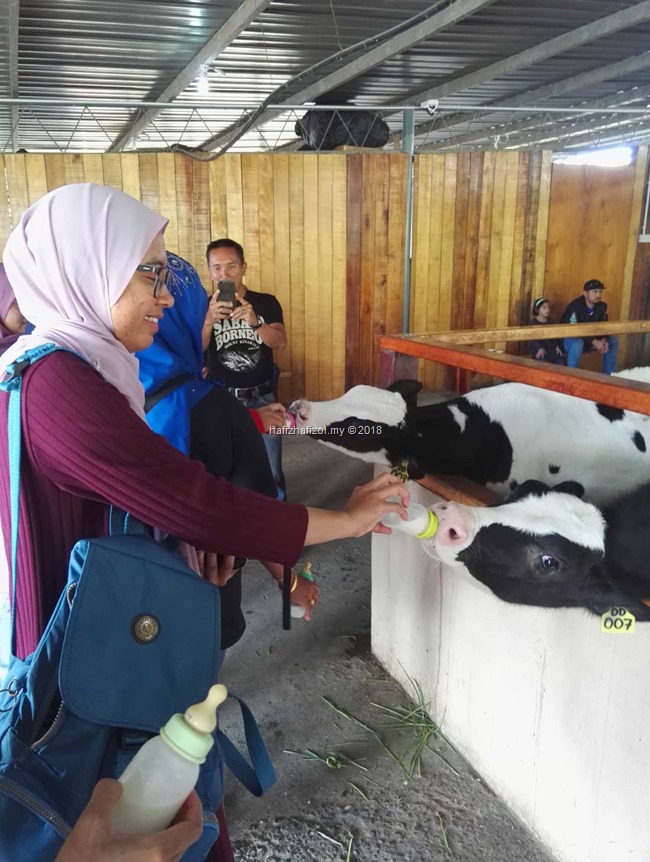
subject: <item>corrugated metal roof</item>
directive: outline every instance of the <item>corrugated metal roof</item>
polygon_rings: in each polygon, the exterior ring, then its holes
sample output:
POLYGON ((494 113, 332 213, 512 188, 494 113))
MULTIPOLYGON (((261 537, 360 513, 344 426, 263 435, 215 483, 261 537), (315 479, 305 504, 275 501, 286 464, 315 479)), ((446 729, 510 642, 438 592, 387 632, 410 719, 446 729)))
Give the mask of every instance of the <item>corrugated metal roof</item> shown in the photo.
MULTIPOLYGON (((0 149, 103 151, 122 146, 148 149, 175 146, 246 151, 275 149, 295 142, 294 123, 303 110, 267 113, 242 136, 236 128, 264 102, 302 104, 307 86, 336 78, 319 100, 363 106, 418 104, 420 93, 441 91, 435 122, 423 111, 416 114, 416 145, 429 149, 520 146, 585 146, 603 139, 645 141, 650 135, 650 100, 642 88, 650 86, 650 60, 609 79, 601 70, 650 49, 650 3, 630 0, 510 0, 441 2, 378 0, 269 0, 219 0, 4 0, 0 7, 0 100, 16 95, 23 101, 18 110, 0 102, 0 149), (395 52, 363 67, 384 42, 425 23, 409 20, 418 14, 432 20, 448 9, 458 20, 395 52), (216 56, 208 56, 209 96, 197 93, 198 53, 224 27, 230 27, 228 40, 216 56), (101 106, 100 101, 154 102, 170 87, 174 104, 186 107, 149 113, 135 130, 132 125, 145 111, 125 105, 101 106), (566 87, 559 94, 526 103, 526 92, 565 81, 583 75, 574 90, 566 87), (9 15, 12 7, 18 15, 17 92, 13 94, 9 15), (476 113, 472 108, 519 97, 519 106, 541 110, 476 113), (607 29, 613 16, 639 14, 638 21, 607 29), (605 100, 598 114, 583 113, 594 100, 605 100), (548 107, 577 109, 569 115, 548 113, 548 107), (563 34, 572 45, 544 45, 563 34), (644 111, 639 114, 615 112, 621 104, 644 111), (251 17, 237 30, 236 20, 251 7, 251 17), (78 107, 52 104, 62 98, 76 100, 78 107), (521 53, 542 45, 537 60, 521 53), (178 77, 188 67, 195 80, 178 77), (578 27, 592 29, 580 40, 578 27), (490 67, 511 58, 493 73, 490 67)), ((385 112, 392 131, 400 132, 401 114, 385 112)))

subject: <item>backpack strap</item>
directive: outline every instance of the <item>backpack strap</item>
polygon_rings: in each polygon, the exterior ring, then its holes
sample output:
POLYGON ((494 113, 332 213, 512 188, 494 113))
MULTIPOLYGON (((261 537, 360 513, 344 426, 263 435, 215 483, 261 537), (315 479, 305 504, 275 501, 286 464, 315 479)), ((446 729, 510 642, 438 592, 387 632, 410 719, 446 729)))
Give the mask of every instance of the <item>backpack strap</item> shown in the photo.
POLYGON ((23 373, 30 365, 57 350, 64 349, 52 344, 45 344, 27 351, 8 367, 5 378, 0 384, 0 389, 9 393, 8 421, 8 460, 10 477, 11 527, 11 558, 12 580, 11 607, 11 637, 10 648, 11 656, 15 658, 17 574, 17 553, 19 533, 20 498, 21 432, 21 398, 23 373))
POLYGON ((251 764, 247 761, 230 740, 221 730, 217 730, 216 736, 224 757, 224 761, 234 776, 254 795, 261 796, 274 784, 276 777, 274 768, 255 719, 247 704, 236 695, 229 691, 229 696, 238 702, 242 714, 247 748, 251 759, 251 764))
POLYGON ((172 378, 165 382, 157 389, 146 397, 144 407, 145 413, 148 413, 160 401, 173 391, 189 381, 195 379, 195 375, 188 373, 183 373, 172 378))

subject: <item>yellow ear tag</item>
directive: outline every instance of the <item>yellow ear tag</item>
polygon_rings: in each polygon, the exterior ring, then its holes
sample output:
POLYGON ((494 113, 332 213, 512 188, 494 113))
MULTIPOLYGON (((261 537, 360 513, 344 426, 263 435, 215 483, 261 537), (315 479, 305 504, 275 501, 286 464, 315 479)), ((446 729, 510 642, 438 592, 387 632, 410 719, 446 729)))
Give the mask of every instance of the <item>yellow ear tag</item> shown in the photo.
POLYGON ((397 476, 401 479, 402 483, 406 483, 409 478, 409 473, 408 469, 409 461, 408 459, 403 459, 399 464, 392 468, 391 474, 397 476))
POLYGON ((608 633, 634 633, 636 617, 624 607, 612 607, 601 616, 601 632, 608 633))

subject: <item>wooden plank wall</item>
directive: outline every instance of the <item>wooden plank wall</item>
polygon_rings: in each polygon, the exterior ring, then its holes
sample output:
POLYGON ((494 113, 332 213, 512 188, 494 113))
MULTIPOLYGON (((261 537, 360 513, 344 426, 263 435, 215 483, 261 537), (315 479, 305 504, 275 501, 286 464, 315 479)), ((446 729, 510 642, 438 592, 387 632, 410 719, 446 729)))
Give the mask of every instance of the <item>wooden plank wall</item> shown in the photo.
MULTIPOLYGON (((166 244, 196 266, 207 289, 211 289, 203 252, 209 240, 227 235, 243 244, 248 262, 247 284, 252 288, 275 294, 283 305, 290 347, 276 356, 281 369, 280 396, 285 402, 302 395, 315 399, 333 398, 357 383, 379 383, 379 336, 402 332, 403 270, 407 159, 402 153, 230 155, 205 164, 177 153, 116 155, 11 154, 0 157, 9 195, 0 207, 0 249, 25 208, 51 189, 70 182, 91 181, 120 187, 170 219, 166 244)), ((642 304, 643 258, 634 266, 639 215, 642 204, 646 155, 642 149, 635 165, 621 170, 552 167, 550 152, 486 152, 415 156, 410 331, 421 332, 527 324, 533 298, 547 292, 560 308, 576 294, 585 278, 599 276, 610 285, 608 299, 614 319, 634 318, 642 304)), ((421 363, 420 378, 428 388, 448 388, 453 380, 445 367, 421 363)))
MULTIPOLYGON (((551 166, 551 152, 485 152, 423 155, 415 157, 415 180, 411 319, 411 331, 420 333, 444 330, 496 327, 527 323, 529 317, 532 297, 541 293, 544 275, 551 166)), ((450 388, 451 372, 438 364, 421 363, 420 378, 427 388, 450 388)))
POLYGON ((347 160, 347 290, 346 349, 345 366, 346 388, 362 383, 379 384, 379 337, 402 331, 402 322, 406 188, 408 161, 404 154, 378 154, 348 155, 347 160))
POLYGON ((8 196, 0 206, 0 250, 25 209, 47 192, 67 183, 92 182, 119 187, 170 219, 166 232, 166 245, 195 265, 208 291, 212 289, 205 262, 205 248, 211 239, 227 236, 243 244, 248 264, 246 281, 249 288, 275 294, 283 307, 289 340, 288 349, 275 355, 281 370, 279 397, 286 402, 302 395, 319 400, 339 396, 345 389, 346 301, 346 157, 342 155, 229 155, 206 164, 179 154, 128 154, 112 155, 13 154, 0 157, 0 170, 5 176, 8 196))
MULTIPOLYGON (((646 174, 647 148, 640 148, 632 165, 615 168, 555 164, 552 176, 544 295, 551 300, 555 314, 560 315, 568 302, 582 294, 582 286, 589 278, 599 278, 607 285, 603 298, 608 303, 608 315, 611 320, 629 320, 638 316, 638 297, 632 295, 633 282, 646 174)), ((618 367, 626 365, 626 341, 634 341, 643 336, 621 338, 618 367)), ((583 365, 593 370, 600 370, 599 356, 592 354, 585 357, 583 365)))

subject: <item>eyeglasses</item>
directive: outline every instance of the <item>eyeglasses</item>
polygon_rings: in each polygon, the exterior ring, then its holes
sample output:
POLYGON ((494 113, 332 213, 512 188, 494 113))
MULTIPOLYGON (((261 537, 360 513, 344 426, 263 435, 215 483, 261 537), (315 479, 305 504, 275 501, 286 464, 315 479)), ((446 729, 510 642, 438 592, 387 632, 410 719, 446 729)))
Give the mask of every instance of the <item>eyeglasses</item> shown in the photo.
POLYGON ((153 265, 138 265, 135 270, 138 271, 152 273, 156 276, 153 282, 153 294, 154 298, 159 298, 166 286, 169 278, 170 270, 165 266, 151 264, 153 265))

